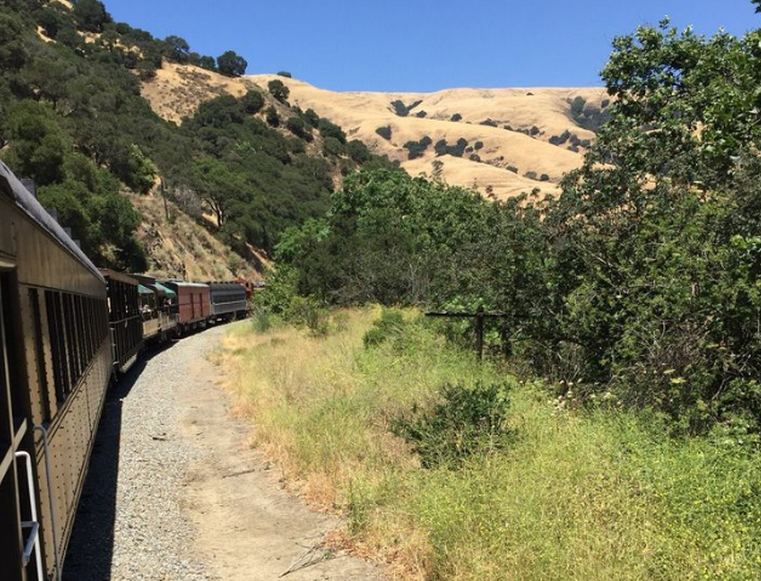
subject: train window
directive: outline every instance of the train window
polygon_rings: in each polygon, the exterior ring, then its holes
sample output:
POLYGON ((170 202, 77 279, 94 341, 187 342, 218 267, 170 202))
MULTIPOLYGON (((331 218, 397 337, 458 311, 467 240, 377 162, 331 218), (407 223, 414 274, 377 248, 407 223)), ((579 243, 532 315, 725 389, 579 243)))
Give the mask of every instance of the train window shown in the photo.
POLYGON ((76 341, 76 330, 73 323, 75 318, 74 314, 73 297, 69 294, 62 294, 63 310, 64 314, 63 318, 70 375, 70 390, 73 390, 81 373, 80 372, 76 341))
POLYGON ((69 391, 69 380, 68 363, 66 355, 65 340, 65 335, 63 325, 63 308, 60 293, 52 291, 45 292, 48 319, 48 323, 53 364, 54 374, 53 378, 55 387, 57 402, 62 403, 65 399, 66 395, 69 391))
POLYGON ((29 296, 29 301, 31 305, 34 330, 34 341, 35 355, 37 363, 37 377, 41 402, 43 417, 43 422, 49 422, 52 416, 52 411, 49 396, 49 390, 43 342, 42 321, 40 306, 40 297, 37 289, 32 288, 28 290, 29 296))

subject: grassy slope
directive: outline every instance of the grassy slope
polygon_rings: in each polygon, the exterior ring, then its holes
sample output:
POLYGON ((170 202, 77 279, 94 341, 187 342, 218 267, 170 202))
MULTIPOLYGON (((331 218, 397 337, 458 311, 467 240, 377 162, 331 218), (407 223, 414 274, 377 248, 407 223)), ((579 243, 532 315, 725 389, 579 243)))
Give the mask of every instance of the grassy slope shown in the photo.
POLYGON ((387 344, 364 350, 361 338, 378 312, 370 309, 339 314, 338 330, 326 338, 312 338, 303 330, 283 327, 258 335, 248 323, 232 328, 222 356, 242 413, 251 416, 254 440, 278 461, 287 479, 315 504, 347 514, 347 530, 338 536, 356 551, 391 563, 393 573, 403 578, 538 579, 752 578, 761 566, 761 507, 751 501, 761 486, 761 460, 726 442, 668 440, 650 421, 621 412, 579 412, 560 408, 541 388, 506 378, 512 384, 511 425, 518 435, 507 451, 471 459, 461 470, 422 469, 405 443, 389 433, 389 421, 415 404, 430 405, 443 382, 505 381, 505 374, 490 364, 479 367, 470 354, 445 345, 440 338, 418 324, 410 328, 406 349, 400 352, 387 344))
POLYGON ((485 146, 478 153, 483 162, 470 161, 468 153, 462 158, 447 156, 438 159, 444 163, 442 174, 449 183, 477 189, 483 193, 489 185, 497 198, 505 198, 537 188, 547 193, 557 193, 557 183, 564 173, 581 166, 582 154, 569 151, 566 144, 560 147, 549 144, 549 138, 569 130, 582 139, 594 139, 594 133, 578 126, 571 118, 568 100, 582 95, 589 104, 598 107, 606 95, 602 88, 550 89, 454 89, 430 93, 333 92, 320 89, 301 81, 270 75, 259 75, 233 79, 191 66, 166 63, 154 79, 142 84, 142 93, 157 114, 175 123, 192 114, 202 102, 222 94, 242 95, 251 85, 266 88, 268 82, 276 78, 288 85, 291 91, 290 102, 305 110, 309 108, 339 124, 351 138, 359 138, 376 153, 398 159, 411 175, 432 174, 433 146, 420 159, 408 160, 403 145, 410 140, 418 140, 427 135, 435 142, 444 138, 452 145, 462 136, 472 145, 481 140, 485 146), (390 102, 397 99, 409 104, 417 100, 423 100, 407 118, 394 115, 390 102), (534 137, 503 129, 504 124, 518 129, 540 128, 541 134, 534 137), (390 143, 379 137, 374 130, 389 124, 393 131, 390 143), (530 171, 549 174, 550 183, 524 177, 530 171), (499 123, 499 128, 480 125, 487 118, 499 123), (460 122, 449 121, 455 112, 463 116, 460 122), (414 112, 427 111, 427 118, 416 118, 414 112), (511 165, 517 168, 518 174, 505 168, 511 165))

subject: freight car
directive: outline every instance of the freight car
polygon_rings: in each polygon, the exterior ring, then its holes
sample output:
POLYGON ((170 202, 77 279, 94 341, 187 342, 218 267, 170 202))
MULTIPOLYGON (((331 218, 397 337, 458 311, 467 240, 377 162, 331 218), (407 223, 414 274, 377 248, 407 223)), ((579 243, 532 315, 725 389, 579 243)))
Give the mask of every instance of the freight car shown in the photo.
POLYGON ((180 331, 183 334, 196 329, 205 327, 208 321, 210 314, 210 290, 208 285, 204 284, 175 281, 168 281, 163 284, 175 292, 177 299, 177 304, 178 324, 180 331))
POLYGON ((211 315, 212 322, 222 322, 234 320, 245 317, 248 309, 247 289, 244 285, 232 282, 210 282, 208 285, 210 289, 211 315))
POLYGON ((106 284, 100 272, 4 164, 0 163, 0 568, 2 580, 49 579, 59 575, 69 539, 113 365, 109 335, 106 284))

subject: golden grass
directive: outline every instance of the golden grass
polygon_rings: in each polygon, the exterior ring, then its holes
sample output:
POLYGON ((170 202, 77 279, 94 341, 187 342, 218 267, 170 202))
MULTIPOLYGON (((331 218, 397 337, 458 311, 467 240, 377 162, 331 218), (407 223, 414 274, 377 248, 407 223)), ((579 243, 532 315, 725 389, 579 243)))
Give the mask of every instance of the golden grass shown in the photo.
POLYGON ((385 343, 366 350, 361 340, 379 310, 369 308, 343 312, 344 325, 325 338, 315 338, 303 329, 276 327, 261 335, 248 322, 233 326, 219 355, 228 388, 234 393, 239 413, 251 419, 252 441, 278 463, 288 484, 316 507, 344 514, 347 527, 330 535, 335 546, 387 564, 392 577, 408 579, 633 579, 755 578, 761 563, 761 458, 707 439, 680 441, 669 440, 651 419, 621 412, 581 412, 558 409, 540 386, 519 383, 490 363, 478 365, 471 353, 455 349, 422 324, 408 325, 403 348, 385 343), (509 424, 516 436, 504 451, 471 457, 459 468, 422 468, 409 446, 389 431, 391 420, 416 405, 428 408, 445 382, 473 385, 477 381, 511 384, 509 424))

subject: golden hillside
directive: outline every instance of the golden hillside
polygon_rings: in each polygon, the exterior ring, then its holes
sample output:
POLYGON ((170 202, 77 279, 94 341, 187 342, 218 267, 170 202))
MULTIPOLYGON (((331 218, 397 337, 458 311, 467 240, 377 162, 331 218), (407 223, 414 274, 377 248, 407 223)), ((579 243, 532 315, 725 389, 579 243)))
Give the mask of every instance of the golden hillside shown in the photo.
POLYGON ((270 266, 267 258, 253 248, 249 248, 249 256, 241 257, 216 238, 204 227, 196 222, 170 201, 164 202, 160 195, 146 195, 126 194, 143 219, 137 231, 137 237, 144 247, 149 257, 149 273, 157 277, 180 278, 193 281, 230 280, 240 277, 252 281, 262 280, 264 271, 270 266))
POLYGON ((584 98, 584 112, 591 114, 603 110, 607 102, 606 91, 599 88, 452 89, 428 93, 335 92, 320 89, 302 81, 271 75, 258 75, 234 79, 194 67, 166 63, 153 80, 143 85, 143 94, 158 114, 175 122, 192 113, 203 100, 227 93, 239 96, 254 84, 265 89, 270 80, 278 78, 290 88, 290 102, 304 110, 310 108, 341 126, 351 138, 361 139, 374 151, 399 161, 411 175, 432 174, 434 159, 442 161, 441 174, 451 184, 474 187, 483 193, 490 192, 497 198, 504 198, 537 188, 553 194, 563 174, 581 165, 585 141, 595 138, 593 132, 580 126, 571 115, 571 102, 578 97, 584 98), (443 139, 452 146, 461 138, 469 142, 462 157, 447 155, 436 157, 433 144, 443 139), (431 141, 422 157, 410 160, 404 145, 410 141, 418 141, 427 136, 431 141), (393 104, 397 100, 409 109, 408 116, 398 116, 393 104), (375 133, 379 127, 391 127, 391 137, 387 140, 375 133), (560 145, 554 145, 549 141, 562 135, 571 136, 560 145))

